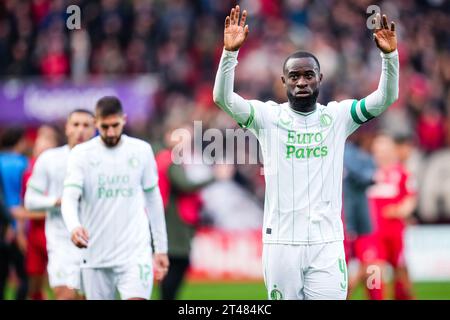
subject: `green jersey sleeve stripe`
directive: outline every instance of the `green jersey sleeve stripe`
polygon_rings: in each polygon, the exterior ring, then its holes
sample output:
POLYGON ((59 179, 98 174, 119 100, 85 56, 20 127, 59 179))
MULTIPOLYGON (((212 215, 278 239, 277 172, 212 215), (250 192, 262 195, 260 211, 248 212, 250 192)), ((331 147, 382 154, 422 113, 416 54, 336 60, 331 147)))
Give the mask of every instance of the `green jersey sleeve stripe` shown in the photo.
POLYGON ((360 101, 361 111, 363 115, 367 118, 367 121, 366 122, 374 118, 374 116, 367 111, 365 104, 365 98, 360 101))
POLYGON ((142 190, 146 193, 153 191, 158 185, 159 184, 156 184, 153 186, 142 190))
POLYGON ((83 187, 79 185, 75 184, 66 184, 65 183, 64 188, 69 187, 74 187, 78 188, 83 189, 83 187))
POLYGON ((45 194, 46 193, 42 190, 36 187, 29 183, 28 185, 27 183, 27 187, 32 189, 37 192, 41 194, 45 194))
POLYGON ((252 124, 254 120, 254 113, 255 113, 253 105, 249 102, 248 102, 250 106, 250 115, 246 123, 243 124, 239 123, 238 123, 240 127, 245 128, 249 128, 252 124))
POLYGON ((351 116, 354 122, 361 125, 361 124, 365 123, 364 122, 360 120, 356 112, 356 106, 358 101, 356 100, 354 100, 351 107, 351 116))

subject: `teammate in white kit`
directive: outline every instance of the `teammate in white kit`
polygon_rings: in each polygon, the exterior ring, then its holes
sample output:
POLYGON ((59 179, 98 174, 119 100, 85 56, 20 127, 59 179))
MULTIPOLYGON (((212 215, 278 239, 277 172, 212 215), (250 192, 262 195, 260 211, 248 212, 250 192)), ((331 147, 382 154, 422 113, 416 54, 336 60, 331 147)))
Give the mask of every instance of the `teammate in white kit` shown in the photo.
POLYGON ((95 117, 100 136, 77 146, 71 151, 64 186, 62 205, 62 212, 65 223, 72 236, 73 243, 80 248, 84 248, 82 262, 82 287, 87 299, 115 299, 116 288, 122 299, 150 299, 153 282, 152 250, 150 235, 150 228, 153 237, 155 270, 155 278, 160 281, 166 273, 168 268, 166 228, 162 200, 158 185, 157 170, 152 148, 147 142, 121 134, 126 121, 120 101, 114 97, 104 97, 97 102, 95 117))
POLYGON ((89 111, 82 109, 76 109, 68 116, 65 129, 67 144, 61 147, 50 149, 41 154, 35 164, 25 195, 25 206, 28 210, 39 211, 46 210, 45 232, 48 257, 48 273, 50 286, 54 291, 57 300, 77 299, 76 289, 80 289, 80 275, 81 251, 72 244, 70 236, 63 222, 60 207, 67 162, 70 150, 76 145, 92 138, 95 133, 94 115, 89 111))
POLYGON ((347 273, 343 243, 343 228, 341 219, 343 156, 345 139, 361 125, 386 110, 398 97, 398 76, 399 68, 395 27, 393 21, 389 29, 386 16, 376 18, 381 28, 374 31, 374 38, 382 56, 382 72, 378 89, 365 98, 357 100, 332 101, 325 106, 316 102, 322 77, 318 60, 312 54, 298 51, 287 58, 283 67, 282 81, 287 91, 288 102, 281 104, 244 99, 233 92, 234 70, 237 64, 238 51, 248 35, 248 27, 245 23, 247 12, 243 12, 241 19, 239 6, 235 6, 225 21, 224 48, 214 86, 214 102, 242 126, 252 131, 259 140, 263 155, 265 170, 266 192, 263 231, 263 259, 264 277, 269 299, 345 299, 347 294, 347 273))

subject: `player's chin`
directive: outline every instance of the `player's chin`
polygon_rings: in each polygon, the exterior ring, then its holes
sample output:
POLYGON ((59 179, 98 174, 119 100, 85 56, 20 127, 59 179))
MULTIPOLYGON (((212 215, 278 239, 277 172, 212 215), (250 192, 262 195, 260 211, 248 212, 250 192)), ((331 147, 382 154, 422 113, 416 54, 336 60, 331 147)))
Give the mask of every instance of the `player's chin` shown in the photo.
POLYGON ((104 140, 105 144, 110 147, 113 147, 118 144, 119 138, 107 138, 105 139, 104 140))

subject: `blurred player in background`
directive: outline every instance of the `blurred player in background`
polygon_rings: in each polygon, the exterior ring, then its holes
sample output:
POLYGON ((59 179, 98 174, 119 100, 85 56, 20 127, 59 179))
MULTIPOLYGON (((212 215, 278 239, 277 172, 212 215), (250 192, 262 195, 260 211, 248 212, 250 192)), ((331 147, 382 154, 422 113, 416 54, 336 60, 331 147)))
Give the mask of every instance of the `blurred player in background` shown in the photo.
MULTIPOLYGON (((344 158, 343 200, 344 212, 346 255, 347 261, 353 257, 357 259, 359 263, 359 268, 354 275, 349 274, 348 296, 351 297, 353 291, 362 280, 365 285, 368 275, 367 271, 369 266, 377 263, 376 251, 373 250, 372 237, 373 229, 366 192, 368 187, 374 183, 374 177, 376 170, 374 161, 367 147, 369 139, 363 133, 355 132, 348 140, 345 147, 344 158)), ((381 290, 378 288, 367 288, 370 299, 377 300, 381 298, 381 290)))
POLYGON ((319 62, 315 56, 307 52, 296 52, 285 60, 281 79, 286 89, 288 102, 282 104, 245 99, 233 92, 234 76, 238 52, 247 37, 249 30, 245 23, 247 15, 245 9, 240 19, 240 9, 237 5, 225 19, 224 48, 217 74, 213 93, 216 104, 226 112, 242 126, 251 130, 258 137, 263 153, 265 169, 273 169, 265 171, 266 193, 263 238, 264 245, 263 250, 264 278, 269 298, 274 299, 347 299, 347 274, 343 241, 344 237, 341 217, 343 157, 346 138, 360 126, 386 110, 398 97, 398 78, 399 70, 397 46, 394 22, 389 27, 386 15, 376 17, 379 29, 374 30, 374 39, 382 58, 382 72, 377 90, 361 100, 346 100, 339 102, 332 101, 326 106, 316 103, 322 79, 319 62))
MULTIPOLYGON (((0 182, 0 257, 3 258, 4 256, 4 251, 7 247, 6 234, 6 232, 12 222, 6 205, 4 199, 3 185, 0 182)), ((0 180, 1 182, 1 178, 0 176, 0 180)), ((3 295, 3 290, 2 293, 3 295)))
POLYGON ((383 133, 376 136, 373 142, 372 151, 378 170, 375 177, 376 183, 370 187, 368 193, 372 215, 375 220, 376 230, 375 234, 379 257, 384 261, 390 264, 394 270, 394 295, 395 299, 413 299, 412 286, 408 276, 404 254, 404 244, 403 240, 405 227, 405 219, 410 217, 416 206, 416 201, 414 181, 410 179, 410 175, 399 161, 398 155, 395 143, 392 137, 383 133))
MULTIPOLYGON (((27 242, 25 262, 26 269, 29 279, 29 284, 28 297, 33 300, 44 300, 43 292, 46 281, 46 271, 48 259, 47 255, 45 229, 45 211, 38 212, 29 212, 27 216, 29 220, 27 231, 27 242)), ((59 132, 56 126, 44 125, 40 126, 37 132, 37 136, 34 144, 31 159, 27 169, 24 173, 22 187, 24 198, 27 189, 26 185, 32 173, 36 160, 42 152, 48 149, 57 147, 60 141, 59 132)), ((28 209, 25 202, 25 207, 28 209)))
MULTIPOLYGON (((232 167, 225 165, 216 165, 213 170, 204 164, 190 163, 177 164, 173 162, 172 153, 174 146, 180 147, 182 143, 187 145, 182 150, 190 150, 192 159, 201 155, 194 154, 193 142, 192 138, 194 128, 189 120, 172 117, 167 120, 165 127, 164 142, 165 148, 159 151, 156 156, 156 160, 158 168, 159 183, 166 213, 168 240, 168 251, 170 266, 168 273, 160 285, 162 300, 172 300, 176 298, 190 264, 191 242, 195 234, 196 229, 200 222, 200 215, 203 205, 200 192, 203 188, 218 180, 230 179, 234 171, 232 167), (174 131, 179 129, 184 130, 187 135, 180 141, 175 138, 174 131)), ((190 157, 185 153, 183 156, 190 157)))
MULTIPOLYGON (((65 227, 60 210, 64 178, 70 150, 76 145, 92 138, 95 133, 94 115, 89 111, 82 109, 77 109, 70 113, 66 121, 65 132, 67 139, 67 144, 61 147, 48 150, 41 154, 37 160, 27 185, 27 190, 25 196, 25 205, 28 210, 41 211, 46 211, 45 236, 47 240, 48 262, 48 271, 50 286, 54 291, 57 300, 77 299, 76 289, 80 289, 80 274, 81 250, 77 248, 71 243, 70 234, 65 227)), ((30 253, 30 260, 35 261, 36 257, 30 253)))
POLYGON ((26 273, 24 257, 26 246, 25 219, 26 211, 22 204, 21 198, 21 194, 23 175, 28 165, 28 158, 24 155, 28 148, 28 146, 25 136, 25 129, 18 127, 11 127, 4 132, 1 138, 0 145, 1 149, 0 158, 0 174, 4 199, 8 212, 11 223, 8 227, 5 233, 6 242, 0 253, 0 299, 4 299, 4 291, 9 274, 10 267, 13 267, 18 280, 18 286, 15 295, 15 300, 22 300, 26 299, 28 290, 28 281, 26 273))
POLYGON ((410 134, 397 134, 392 138, 394 138, 399 162, 400 162, 405 169, 410 175, 410 179, 413 181, 418 181, 423 169, 421 166, 422 156, 418 150, 413 136, 410 134))
POLYGON ((114 300, 117 287, 121 299, 150 299, 153 281, 152 252, 150 234, 150 228, 155 249, 154 259, 156 280, 161 280, 167 272, 169 264, 167 254, 167 238, 163 204, 158 184, 157 168, 151 146, 143 141, 123 134, 126 118, 120 101, 115 97, 105 97, 96 102, 96 125, 100 135, 86 143, 76 146, 70 153, 64 187, 62 202, 62 212, 65 224, 70 232, 72 241, 77 247, 84 248, 82 255, 82 289, 88 299, 114 300))

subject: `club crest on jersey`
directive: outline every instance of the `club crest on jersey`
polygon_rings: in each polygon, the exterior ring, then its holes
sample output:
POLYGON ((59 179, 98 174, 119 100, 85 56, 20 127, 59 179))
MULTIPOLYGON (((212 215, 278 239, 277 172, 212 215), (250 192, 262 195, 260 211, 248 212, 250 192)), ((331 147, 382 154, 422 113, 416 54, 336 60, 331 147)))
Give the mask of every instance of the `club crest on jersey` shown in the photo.
POLYGON ((279 290, 278 290, 276 285, 273 286, 275 287, 271 290, 270 295, 270 299, 273 300, 282 300, 283 298, 282 292, 279 290))
POLYGON ((132 157, 128 159, 128 165, 132 168, 136 168, 138 167, 140 162, 138 158, 134 156, 132 156, 132 157))
POLYGON ((320 116, 320 126, 323 127, 327 127, 331 125, 332 123, 332 118, 329 114, 325 113, 320 116))

